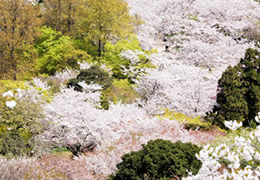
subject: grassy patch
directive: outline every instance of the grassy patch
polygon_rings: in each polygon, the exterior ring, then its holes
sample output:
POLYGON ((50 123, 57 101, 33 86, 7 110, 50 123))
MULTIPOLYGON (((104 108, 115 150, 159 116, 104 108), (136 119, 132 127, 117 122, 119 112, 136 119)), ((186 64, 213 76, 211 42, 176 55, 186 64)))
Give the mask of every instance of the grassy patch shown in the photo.
POLYGON ((51 154, 58 155, 60 155, 65 154, 63 155, 67 154, 71 154, 71 153, 67 148, 61 147, 56 147, 51 150, 51 154))
POLYGON ((210 130, 212 129, 212 125, 210 123, 204 122, 203 121, 200 117, 201 116, 195 117, 190 117, 182 113, 177 112, 166 109, 165 112, 160 118, 166 118, 172 120, 176 120, 184 123, 186 129, 199 130, 197 129, 204 130, 210 130))

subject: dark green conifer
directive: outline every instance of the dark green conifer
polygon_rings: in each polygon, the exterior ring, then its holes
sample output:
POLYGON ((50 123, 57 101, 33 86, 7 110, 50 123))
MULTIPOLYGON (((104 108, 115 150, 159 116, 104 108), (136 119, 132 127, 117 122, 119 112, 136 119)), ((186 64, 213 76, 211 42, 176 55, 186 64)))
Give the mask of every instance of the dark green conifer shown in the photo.
POLYGON ((243 79, 244 85, 247 90, 247 92, 245 98, 247 102, 249 111, 248 114, 247 118, 249 121, 254 119, 257 113, 260 112, 260 53, 256 50, 252 49, 248 49, 246 53, 245 58, 240 61, 239 65, 243 72, 243 79))
POLYGON ((242 121, 244 126, 255 126, 254 118, 260 110, 260 53, 256 50, 252 49, 248 49, 246 52, 245 57, 234 67, 229 66, 225 72, 223 73, 221 78, 218 82, 218 87, 219 92, 217 96, 217 105, 214 107, 213 112, 207 113, 207 119, 211 121, 214 124, 219 126, 224 127, 224 120, 235 120, 242 121))
POLYGON ((154 179, 159 180, 163 179, 166 180, 175 179, 180 179, 187 176, 188 172, 192 172, 194 175, 197 174, 202 165, 201 161, 196 158, 195 154, 199 152, 202 149, 196 145, 189 143, 183 143, 180 141, 173 143, 169 141, 161 139, 152 140, 147 143, 147 145, 142 145, 143 149, 137 152, 133 152, 126 154, 122 157, 122 162, 117 165, 118 170, 115 174, 110 176, 109 180, 131 180, 154 179))

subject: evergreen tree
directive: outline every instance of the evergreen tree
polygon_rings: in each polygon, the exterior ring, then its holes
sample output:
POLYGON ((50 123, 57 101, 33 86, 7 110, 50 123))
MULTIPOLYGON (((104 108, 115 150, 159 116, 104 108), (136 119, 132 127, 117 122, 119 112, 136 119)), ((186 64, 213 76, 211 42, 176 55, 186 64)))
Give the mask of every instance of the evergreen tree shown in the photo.
POLYGON ((216 124, 217 124, 224 127, 223 121, 227 120, 234 120, 243 121, 245 120, 245 116, 248 114, 247 103, 244 97, 246 92, 246 88, 243 85, 241 78, 241 72, 238 66, 234 67, 229 66, 227 70, 223 73, 221 78, 218 83, 219 85, 219 92, 217 96, 217 102, 220 106, 216 106, 214 110, 217 111, 216 124))
POLYGON ((244 86, 246 87, 247 91, 245 98, 248 104, 248 107, 249 111, 247 119, 250 120, 254 119, 257 113, 260 112, 260 53, 256 50, 252 49, 248 49, 245 54, 245 58, 240 61, 239 65, 243 72, 243 76, 244 86))
POLYGON ((160 139, 152 140, 147 143, 147 145, 142 145, 144 148, 136 152, 132 152, 125 154, 122 158, 122 162, 116 165, 118 169, 115 174, 110 176, 109 180, 140 180, 142 179, 161 180, 180 179, 187 176, 189 171, 196 175, 201 167, 201 161, 196 158, 195 154, 199 152, 201 148, 196 145, 189 143, 183 143, 180 141, 173 143, 171 141, 160 139))
POLYGON ((246 50, 245 59, 241 59, 240 63, 234 67, 229 66, 222 76, 218 83, 219 92, 217 96, 217 104, 211 113, 207 113, 207 118, 214 124, 224 127, 224 120, 235 120, 242 121, 244 126, 253 126, 252 122, 254 122, 254 118, 260 110, 260 67, 259 69, 260 61, 260 54, 257 50, 251 49, 246 50))

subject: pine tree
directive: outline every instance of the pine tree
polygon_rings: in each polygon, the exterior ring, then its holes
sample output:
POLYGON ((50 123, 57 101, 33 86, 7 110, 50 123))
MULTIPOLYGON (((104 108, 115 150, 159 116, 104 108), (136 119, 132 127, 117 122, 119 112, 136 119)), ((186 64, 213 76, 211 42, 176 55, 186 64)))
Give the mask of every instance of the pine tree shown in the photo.
POLYGON ((224 127, 224 120, 235 120, 242 121, 244 126, 254 126, 254 118, 260 110, 260 52, 251 48, 246 51, 245 57, 234 67, 229 66, 222 76, 218 83, 219 92, 217 96, 217 103, 218 105, 214 107, 213 112, 208 113, 207 118, 215 124, 224 127), (209 119, 213 118, 213 120, 209 119))
POLYGON ((223 73, 221 78, 218 83, 219 85, 219 92, 217 96, 217 103, 219 104, 218 108, 217 105, 214 110, 217 111, 216 124, 223 126, 223 122, 226 120, 233 120, 244 121, 248 113, 247 104, 247 103, 244 97, 246 93, 246 89, 243 85, 241 78, 241 72, 239 68, 237 67, 233 67, 233 69, 230 65, 227 70, 223 73))
POLYGON ((256 50, 252 49, 248 49, 245 54, 245 58, 240 61, 239 65, 243 72, 243 76, 244 86, 246 87, 247 91, 245 98, 248 104, 249 113, 247 119, 247 120, 251 121, 250 120, 254 119, 257 113, 260 112, 260 53, 256 50))

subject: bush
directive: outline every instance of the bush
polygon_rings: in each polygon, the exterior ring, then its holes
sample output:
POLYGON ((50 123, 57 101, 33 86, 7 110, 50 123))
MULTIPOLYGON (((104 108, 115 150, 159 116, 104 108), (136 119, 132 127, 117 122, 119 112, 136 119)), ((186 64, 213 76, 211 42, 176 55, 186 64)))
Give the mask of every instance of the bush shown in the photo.
MULTIPOLYGON (((84 83, 89 84, 93 83, 101 85, 103 89, 103 91, 111 87, 112 85, 113 80, 109 75, 108 73, 101 69, 100 68, 100 67, 95 65, 89 68, 91 69, 81 70, 79 75, 75 78, 70 80, 69 81, 67 84, 68 87, 74 87, 74 90, 81 92, 83 92, 83 87, 78 84, 80 82, 86 82, 84 83)), ((101 102, 100 102, 103 109, 108 109, 109 107, 109 102, 104 93, 102 93, 101 98, 101 102)))
POLYGON ((143 145, 143 149, 137 152, 132 152, 123 156, 122 159, 123 161, 117 165, 118 170, 115 175, 111 175, 110 178, 112 180, 138 180, 150 178, 153 179, 161 179, 180 178, 187 176, 189 171, 196 175, 201 167, 201 162, 195 158, 195 154, 201 151, 199 147, 190 143, 183 143, 179 141, 174 143, 166 140, 159 139, 157 140, 149 141, 147 145, 143 145))
POLYGON ((5 106, 5 99, 0 100, 0 123, 1 121, 0 128, 0 154, 10 156, 25 156, 32 155, 32 151, 34 146, 33 137, 40 133, 42 129, 41 121, 44 117, 42 113, 42 109, 40 105, 34 102, 28 98, 20 99, 16 98, 16 106, 12 108, 5 106))
POLYGON ((81 70, 79 75, 75 78, 70 80, 69 81, 67 85, 69 87, 74 87, 74 90, 81 92, 83 91, 83 87, 82 87, 77 83, 81 82, 85 82, 87 84, 95 83, 100 85, 105 89, 109 88, 112 84, 112 79, 109 75, 108 73, 101 69, 100 68, 100 67, 95 65, 95 66, 90 67, 90 68, 85 70, 81 70))
POLYGON ((224 127, 224 120, 237 120, 243 123, 244 126, 256 126, 254 118, 260 110, 260 54, 257 50, 251 49, 247 49, 246 53, 244 58, 240 60, 240 63, 234 67, 229 66, 227 70, 223 73, 221 78, 218 82, 218 86, 219 90, 217 97, 217 101, 218 105, 214 107, 212 112, 207 113, 207 119, 214 124, 224 127))

